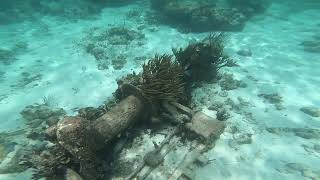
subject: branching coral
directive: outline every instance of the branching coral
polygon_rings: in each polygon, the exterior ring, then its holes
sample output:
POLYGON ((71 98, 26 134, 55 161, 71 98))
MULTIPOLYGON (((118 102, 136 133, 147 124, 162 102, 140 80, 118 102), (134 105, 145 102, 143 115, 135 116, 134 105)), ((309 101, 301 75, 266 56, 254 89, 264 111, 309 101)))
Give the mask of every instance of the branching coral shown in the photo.
POLYGON ((157 55, 151 60, 147 63, 143 65, 143 69, 142 76, 143 82, 141 86, 142 92, 146 99, 151 100, 149 101, 155 102, 163 100, 174 101, 178 100, 184 92, 183 73, 182 69, 179 63, 172 61, 172 56, 166 54, 161 56, 157 55))
POLYGON ((231 66, 236 64, 224 53, 224 43, 226 36, 224 33, 211 33, 209 36, 200 42, 188 45, 185 49, 179 48, 181 49, 173 49, 173 52, 177 60, 183 67, 185 71, 186 78, 189 79, 191 78, 192 81, 208 81, 216 79, 219 69, 226 66, 231 66))

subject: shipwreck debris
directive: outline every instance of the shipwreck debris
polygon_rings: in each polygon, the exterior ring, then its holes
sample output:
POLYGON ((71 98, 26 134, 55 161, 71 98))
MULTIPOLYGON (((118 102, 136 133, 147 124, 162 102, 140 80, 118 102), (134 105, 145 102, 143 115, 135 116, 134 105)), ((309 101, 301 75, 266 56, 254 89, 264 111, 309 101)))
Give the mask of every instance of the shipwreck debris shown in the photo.
MULTIPOLYGON (((78 115, 72 117, 67 116, 55 123, 50 120, 50 125, 44 132, 53 145, 59 148, 59 154, 62 154, 61 158, 71 160, 62 165, 54 158, 52 163, 47 163, 49 167, 44 166, 41 162, 41 156, 37 155, 30 159, 40 158, 40 161, 33 161, 32 167, 41 171, 56 164, 68 175, 80 179, 96 180, 111 177, 107 172, 113 164, 108 162, 111 158, 104 156, 112 156, 112 153, 114 142, 129 135, 126 132, 138 124, 156 124, 151 120, 157 120, 158 124, 164 125, 172 131, 166 130, 166 137, 161 143, 153 142, 154 149, 144 154, 143 158, 134 162, 137 166, 132 172, 128 171, 126 179, 145 179, 167 161, 166 157, 172 153, 176 153, 177 149, 176 145, 180 142, 187 140, 187 151, 180 163, 174 165, 173 171, 165 175, 169 179, 178 179, 183 176, 187 176, 186 168, 197 160, 201 155, 214 147, 215 142, 224 131, 225 123, 207 115, 200 111, 195 111, 187 106, 191 99, 190 92, 191 84, 199 80, 208 80, 198 75, 201 70, 209 70, 215 78, 219 69, 225 66, 235 65, 233 61, 223 53, 223 34, 211 34, 209 38, 195 45, 191 45, 187 49, 175 51, 175 60, 169 55, 157 55, 148 62, 144 64, 142 73, 129 75, 118 82, 119 89, 115 92, 116 104, 111 108, 105 107, 101 109, 89 108, 80 109, 78 115), (186 72, 191 70, 194 76, 188 76, 186 72), (198 65, 204 62, 206 67, 198 65), (215 57, 213 62, 211 57, 215 57)), ((44 176, 49 177, 55 174, 49 173, 44 176)), ((144 132, 147 129, 139 129, 144 132)), ((47 152, 51 152, 48 147, 47 152)))

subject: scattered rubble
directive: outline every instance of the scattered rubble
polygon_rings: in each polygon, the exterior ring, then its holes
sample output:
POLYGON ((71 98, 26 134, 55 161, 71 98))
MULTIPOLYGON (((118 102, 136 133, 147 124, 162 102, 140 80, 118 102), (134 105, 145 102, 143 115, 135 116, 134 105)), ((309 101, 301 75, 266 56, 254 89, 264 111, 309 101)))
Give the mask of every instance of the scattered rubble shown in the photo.
POLYGON ((225 73, 222 77, 222 78, 219 82, 219 84, 223 90, 233 90, 239 88, 246 88, 247 86, 247 84, 240 80, 238 80, 234 79, 233 75, 231 74, 227 74, 225 73))

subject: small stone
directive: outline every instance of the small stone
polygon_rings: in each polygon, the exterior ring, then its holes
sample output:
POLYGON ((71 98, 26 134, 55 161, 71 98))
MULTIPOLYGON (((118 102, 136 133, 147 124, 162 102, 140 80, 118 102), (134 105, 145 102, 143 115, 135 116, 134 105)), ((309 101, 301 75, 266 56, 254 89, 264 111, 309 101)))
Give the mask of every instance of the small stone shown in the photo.
POLYGON ((315 107, 311 107, 312 106, 308 107, 304 107, 300 108, 300 111, 304 112, 304 113, 309 115, 313 117, 320 117, 320 108, 315 107))
POLYGON ((152 150, 154 151, 149 152, 145 155, 144 160, 146 164, 147 165, 151 167, 156 167, 161 163, 162 163, 164 159, 161 155, 157 150, 152 150))
POLYGON ((250 49, 244 49, 237 51, 237 54, 241 56, 250 57, 252 56, 252 53, 250 49))
POLYGON ((314 146, 313 147, 316 152, 320 153, 320 144, 314 144, 314 146))
POLYGON ((251 144, 252 142, 252 134, 241 134, 235 138, 236 143, 240 145, 247 144, 251 144))
POLYGON ((228 96, 228 92, 225 90, 219 92, 219 96, 223 97, 227 97, 228 96))

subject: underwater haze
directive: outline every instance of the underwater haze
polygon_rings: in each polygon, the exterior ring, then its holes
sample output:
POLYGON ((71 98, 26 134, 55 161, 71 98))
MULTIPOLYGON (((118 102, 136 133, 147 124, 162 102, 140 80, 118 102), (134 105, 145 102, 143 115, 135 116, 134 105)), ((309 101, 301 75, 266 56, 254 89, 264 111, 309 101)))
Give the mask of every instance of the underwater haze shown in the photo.
POLYGON ((18 0, 0 0, 0 180, 26 180, 30 179, 75 180, 125 179, 170 180, 186 179, 201 180, 301 179, 320 180, 320 30, 320 0, 314 0, 18 0))

